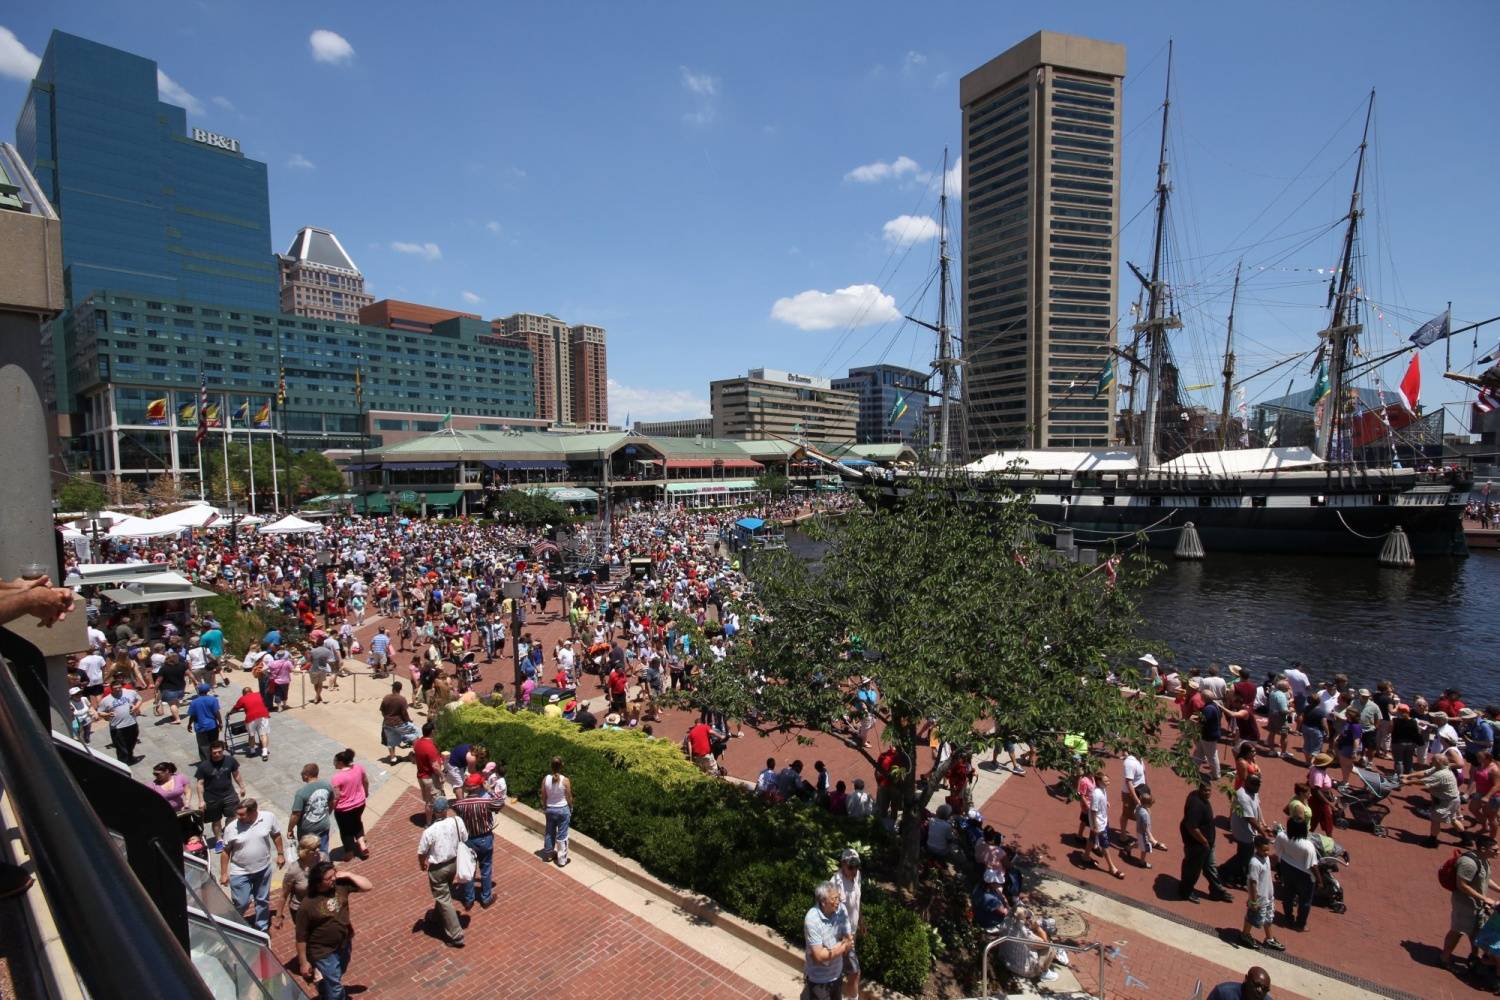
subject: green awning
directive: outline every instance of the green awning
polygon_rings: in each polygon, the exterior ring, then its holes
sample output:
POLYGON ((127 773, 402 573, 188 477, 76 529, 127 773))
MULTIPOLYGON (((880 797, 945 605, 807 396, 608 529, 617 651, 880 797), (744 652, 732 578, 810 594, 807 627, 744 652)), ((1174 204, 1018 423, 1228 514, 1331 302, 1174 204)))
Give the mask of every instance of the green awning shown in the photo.
POLYGON ((383 493, 371 493, 361 499, 355 501, 355 512, 362 512, 367 509, 370 513, 389 513, 390 505, 387 496, 383 493))
POLYGON ((667 484, 666 489, 668 493, 680 494, 684 493, 707 494, 751 490, 756 488, 755 480, 736 480, 730 481, 708 480, 688 482, 672 482, 667 484))
POLYGON ((419 500, 424 501, 428 507, 456 507, 462 495, 462 491, 447 491, 419 494, 419 500))

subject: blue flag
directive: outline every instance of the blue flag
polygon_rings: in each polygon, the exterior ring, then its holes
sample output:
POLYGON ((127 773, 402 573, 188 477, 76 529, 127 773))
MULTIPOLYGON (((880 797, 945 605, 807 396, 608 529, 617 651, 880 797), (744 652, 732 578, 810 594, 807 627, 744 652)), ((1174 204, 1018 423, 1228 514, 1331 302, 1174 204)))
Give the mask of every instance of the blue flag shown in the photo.
POLYGON ((1418 348, 1424 348, 1437 341, 1450 336, 1450 315, 1448 310, 1442 314, 1425 323, 1409 338, 1410 342, 1418 348))

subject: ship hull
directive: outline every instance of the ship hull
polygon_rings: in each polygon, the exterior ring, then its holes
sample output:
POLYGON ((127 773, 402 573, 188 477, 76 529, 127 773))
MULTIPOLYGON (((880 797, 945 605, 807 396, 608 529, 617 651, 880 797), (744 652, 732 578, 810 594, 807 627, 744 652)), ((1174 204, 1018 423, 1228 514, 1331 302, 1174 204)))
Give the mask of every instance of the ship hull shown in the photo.
MULTIPOLYGON (((1351 483, 1304 475, 1242 480, 1176 478, 1163 482, 1097 484, 1060 481, 977 479, 972 483, 979 502, 1010 503, 1025 495, 1045 531, 1072 529, 1074 544, 1086 548, 1126 547, 1143 540, 1152 549, 1174 549, 1187 523, 1195 527, 1205 552, 1255 552, 1312 555, 1378 556, 1388 536, 1398 527, 1404 530, 1415 558, 1465 557, 1468 553, 1462 522, 1469 484, 1442 480, 1418 482, 1412 476, 1376 477, 1351 483)), ((897 478, 875 486, 877 502, 897 505, 912 485, 897 478)))

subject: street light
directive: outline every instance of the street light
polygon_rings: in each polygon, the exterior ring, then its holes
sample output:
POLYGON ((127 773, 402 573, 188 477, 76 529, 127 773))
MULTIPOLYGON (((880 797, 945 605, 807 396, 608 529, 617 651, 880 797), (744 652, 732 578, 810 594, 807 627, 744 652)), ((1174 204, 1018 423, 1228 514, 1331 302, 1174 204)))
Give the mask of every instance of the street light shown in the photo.
POLYGON ((237 532, 238 520, 235 501, 232 497, 227 502, 227 508, 229 516, 230 526, 231 547, 237 549, 237 532))
POLYGON ((86 513, 92 540, 90 553, 92 559, 98 560, 98 548, 100 531, 107 532, 113 526, 113 518, 103 517, 98 510, 91 510, 86 513))
POLYGON ((519 649, 520 631, 520 610, 525 590, 524 584, 520 581, 513 580, 502 583, 502 596, 512 600, 511 628, 512 632, 515 697, 515 702, 519 707, 521 700, 522 672, 519 649))

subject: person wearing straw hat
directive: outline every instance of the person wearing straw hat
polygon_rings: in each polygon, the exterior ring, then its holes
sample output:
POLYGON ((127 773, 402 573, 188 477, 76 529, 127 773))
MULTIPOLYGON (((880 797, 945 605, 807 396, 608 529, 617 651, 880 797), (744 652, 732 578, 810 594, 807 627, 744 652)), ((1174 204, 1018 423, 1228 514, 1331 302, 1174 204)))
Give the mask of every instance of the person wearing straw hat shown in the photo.
POLYGON ((1326 768, 1334 763, 1333 756, 1325 752, 1319 752, 1312 757, 1308 773, 1308 781, 1311 791, 1311 804, 1313 812, 1313 827, 1322 829, 1326 835, 1332 836, 1334 824, 1334 804, 1336 800, 1336 794, 1331 776, 1327 774, 1326 768))
POLYGON ((1441 754, 1432 758, 1433 767, 1425 772, 1416 772, 1401 776, 1402 785, 1420 783, 1432 798, 1429 816, 1430 828, 1424 846, 1435 849, 1438 845, 1438 837, 1443 825, 1447 825, 1463 845, 1469 843, 1469 836, 1462 827, 1460 816, 1461 805, 1458 779, 1447 757, 1441 754))

